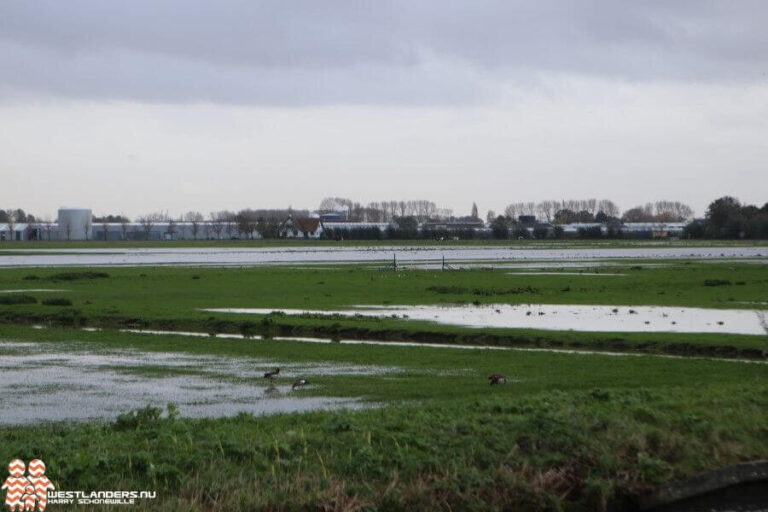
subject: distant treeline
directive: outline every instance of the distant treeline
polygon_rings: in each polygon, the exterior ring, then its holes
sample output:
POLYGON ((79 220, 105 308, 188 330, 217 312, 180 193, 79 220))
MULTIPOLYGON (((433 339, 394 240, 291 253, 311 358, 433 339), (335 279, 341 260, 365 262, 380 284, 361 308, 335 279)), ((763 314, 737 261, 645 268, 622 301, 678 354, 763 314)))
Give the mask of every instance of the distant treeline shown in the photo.
POLYGON ((714 201, 709 205, 704 219, 693 221, 687 225, 684 232, 686 237, 693 238, 743 239, 768 239, 768 202, 761 207, 753 205, 741 204, 739 200, 730 196, 724 196, 714 201))
MULTIPOLYGON (((724 196, 712 202, 701 219, 693 219, 693 209, 678 201, 659 201, 631 208, 622 213, 613 201, 592 199, 514 203, 507 206, 503 216, 488 210, 485 224, 480 220, 477 205, 473 203, 470 216, 454 217, 449 210, 439 208, 428 200, 374 202, 364 206, 346 198, 325 198, 316 213, 342 221, 390 223, 386 229, 370 226, 339 228, 324 226, 322 237, 328 239, 374 240, 387 239, 492 239, 559 238, 572 237, 589 239, 647 237, 648 233, 629 232, 621 228, 624 223, 687 223, 679 235, 685 238, 742 239, 768 239, 768 202, 761 207, 742 203, 734 197, 724 196), (575 223, 601 224, 566 230, 563 226, 575 223)), ((250 209, 212 212, 207 216, 193 210, 175 218, 163 212, 144 215, 135 218, 148 238, 153 225, 162 222, 168 224, 168 233, 197 238, 199 234, 209 238, 248 238, 257 233, 264 238, 279 238, 286 235, 282 227, 289 217, 296 219, 310 216, 310 210, 287 209, 250 209)), ((49 217, 36 217, 19 209, 0 210, 0 223, 6 223, 11 230, 15 224, 24 223, 35 224, 49 229, 52 222, 49 217)), ((116 223, 123 224, 123 239, 127 236, 129 218, 123 214, 109 214, 92 218, 94 225, 116 223)))

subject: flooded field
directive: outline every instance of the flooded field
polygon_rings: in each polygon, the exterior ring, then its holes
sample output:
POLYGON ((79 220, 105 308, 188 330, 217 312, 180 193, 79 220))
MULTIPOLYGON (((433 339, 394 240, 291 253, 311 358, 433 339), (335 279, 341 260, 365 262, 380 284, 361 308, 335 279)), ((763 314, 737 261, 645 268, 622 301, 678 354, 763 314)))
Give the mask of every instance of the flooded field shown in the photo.
POLYGON ((425 306, 359 306, 355 309, 337 310, 316 310, 253 308, 205 308, 208 312, 263 315, 278 312, 288 315, 330 315, 380 317, 394 317, 410 320, 419 320, 466 327, 517 328, 552 330, 574 330, 591 332, 659 332, 747 334, 752 335, 768 334, 766 327, 766 312, 751 310, 717 309, 647 306, 553 305, 534 304, 522 305, 491 304, 476 306, 425 306))
POLYGON ((290 391, 293 379, 325 375, 375 375, 397 373, 397 368, 360 365, 321 363, 289 363, 264 359, 190 355, 174 353, 143 352, 131 349, 111 350, 85 343, 23 343, 0 340, 0 368, 3 378, 0 382, 0 424, 29 424, 43 421, 113 419, 119 414, 148 405, 164 407, 170 402, 178 405, 183 416, 212 417, 231 416, 241 412, 261 414, 327 409, 364 407, 363 401, 345 398, 303 396, 301 391, 290 391), (263 373, 281 367, 281 377, 273 386, 262 378, 263 373))
POLYGON ((15 293, 51 293, 62 292, 66 292, 69 290, 59 289, 55 289, 33 288, 27 289, 8 289, 0 290, 0 294, 15 293))
POLYGON ((627 274, 622 273, 600 272, 553 272, 531 271, 520 271, 516 272, 508 272, 507 275, 532 276, 540 275, 545 276, 626 276, 627 274))
POLYGON ((292 247, 270 248, 180 248, 40 249, 24 249, 22 254, 15 254, 13 249, 0 249, 0 267, 63 266, 93 266, 186 265, 241 266, 286 264, 391 262, 394 258, 403 263, 423 263, 440 261, 443 257, 452 263, 464 262, 513 263, 517 261, 538 261, 567 262, 609 259, 735 259, 748 258, 768 261, 768 247, 679 247, 579 248, 472 246, 396 246, 388 247, 377 246, 373 247, 292 247))

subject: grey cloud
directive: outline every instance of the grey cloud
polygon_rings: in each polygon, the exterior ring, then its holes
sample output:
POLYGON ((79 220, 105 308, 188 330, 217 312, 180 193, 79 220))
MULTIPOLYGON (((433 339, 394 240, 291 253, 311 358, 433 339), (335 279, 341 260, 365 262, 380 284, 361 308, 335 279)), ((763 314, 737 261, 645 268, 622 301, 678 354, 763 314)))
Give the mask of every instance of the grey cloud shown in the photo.
POLYGON ((496 0, 302 1, 150 1, 112 2, 76 0, 25 1, 7 0, 0 4, 0 94, 6 98, 41 94, 91 99, 122 99, 151 102, 210 101, 220 103, 272 104, 450 104, 483 101, 497 97, 507 88, 528 85, 549 74, 573 74, 634 81, 702 81, 722 83, 765 83, 768 70, 768 3, 761 0, 723 2, 714 0, 646 1, 591 0, 529 1, 496 0))

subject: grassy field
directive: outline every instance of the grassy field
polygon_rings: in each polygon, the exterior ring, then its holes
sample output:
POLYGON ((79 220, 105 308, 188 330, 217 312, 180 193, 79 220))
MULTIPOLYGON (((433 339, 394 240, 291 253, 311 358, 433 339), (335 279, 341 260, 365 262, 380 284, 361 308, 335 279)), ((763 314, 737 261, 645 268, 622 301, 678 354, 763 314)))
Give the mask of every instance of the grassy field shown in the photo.
MULTIPOLYGON (((301 394, 363 399, 374 407, 362 410, 202 419, 185 418, 185 410, 147 408, 104 422, 0 427, 0 460, 43 458, 59 489, 156 489, 158 500, 143 502, 137 509, 164 510, 576 510, 631 509, 636 498, 661 483, 733 463, 768 457, 768 337, 718 334, 612 333, 463 328, 389 318, 290 317, 275 315, 247 317, 198 311, 205 307, 246 307, 331 309, 360 304, 547 304, 659 305, 768 309, 767 302, 768 269, 765 265, 676 261, 660 266, 635 261, 606 269, 583 269, 626 276, 512 275, 506 270, 386 272, 363 266, 322 269, 287 267, 223 268, 162 267, 74 269, 0 269, 0 290, 61 289, 57 292, 0 293, 0 341, 49 342, 52 353, 65 353, 72 342, 90 343, 89 350, 131 350, 239 358, 267 358, 278 364, 293 362, 350 363, 400 368, 388 375, 309 374, 312 385, 301 394), (613 355, 307 343, 271 340, 277 334, 518 346, 585 348, 753 358, 753 363, 660 355, 613 355), (139 327, 267 335, 267 339, 232 339, 128 334, 113 328, 139 327), (497 371, 509 377, 508 385, 489 387, 487 377, 497 371), (104 330, 87 333, 81 326, 101 326, 104 330)), ((162 379, 165 369, 120 368, 144 379, 162 379)))
POLYGON ((765 336, 713 334, 632 333, 590 333, 520 329, 464 328, 390 318, 292 317, 273 315, 266 317, 203 312, 199 308, 224 307, 332 309, 364 304, 582 304, 618 306, 649 305, 768 309, 768 266, 750 264, 678 262, 663 267, 635 262, 601 271, 626 274, 622 276, 535 275, 511 274, 504 270, 471 270, 448 272, 425 270, 385 272, 372 268, 351 266, 332 269, 281 267, 234 268, 144 267, 99 269, 103 276, 83 274, 84 269, 0 269, 0 289, 64 289, 65 293, 26 293, 38 302, 21 304, 0 304, 0 321, 7 323, 71 324, 107 327, 135 327, 257 334, 308 335, 327 337, 560 347, 581 347, 616 350, 635 349, 687 353, 701 347, 701 354, 765 356, 765 336), (64 299, 60 305, 45 304, 53 298, 64 299))
POLYGON ((399 367, 403 371, 386 376, 309 375, 314 385, 303 392, 332 396, 361 397, 381 406, 371 410, 194 420, 148 408, 106 423, 62 424, 22 428, 0 426, 0 457, 44 458, 60 489, 149 489, 158 491, 158 499, 140 507, 157 510, 193 510, 310 509, 353 510, 451 509, 598 510, 610 504, 622 508, 659 483, 707 469, 764 456, 768 453, 768 365, 668 358, 653 356, 626 357, 375 346, 320 345, 292 342, 206 339, 193 340, 179 337, 2 326, 0 338, 58 343, 91 342, 95 351, 102 347, 240 357, 267 357, 277 362, 299 361, 350 362, 399 367), (506 386, 489 387, 486 376, 501 371, 511 378, 506 386))

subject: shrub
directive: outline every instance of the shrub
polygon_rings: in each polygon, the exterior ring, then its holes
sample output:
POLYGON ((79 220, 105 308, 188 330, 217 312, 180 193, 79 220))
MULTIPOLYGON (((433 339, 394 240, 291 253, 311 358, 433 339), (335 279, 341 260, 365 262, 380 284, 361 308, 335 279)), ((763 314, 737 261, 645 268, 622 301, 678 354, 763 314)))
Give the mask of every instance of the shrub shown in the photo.
POLYGON ((71 306, 72 304, 71 300, 66 298, 49 298, 41 301, 42 305, 59 306, 71 306))
POLYGON ((426 290, 440 294, 463 294, 469 292, 469 289, 464 287, 456 286, 437 285, 427 287, 426 290))
POLYGON ((729 280, 717 279, 707 279, 704 281, 704 285, 713 287, 716 286, 727 286, 731 285, 731 281, 729 280))
POLYGON ((252 337, 256 334, 258 330, 258 325, 255 323, 250 321, 247 321, 240 323, 239 328, 240 332, 243 336, 243 337, 247 339, 252 337))
POLYGON ((66 281, 83 280, 94 279, 107 278, 110 276, 105 272, 85 271, 83 272, 64 272, 53 274, 47 279, 53 280, 66 281))
POLYGON ((0 304, 6 305, 23 304, 32 304, 37 303, 37 299, 32 296, 21 294, 10 294, 6 295, 0 295, 0 304))

